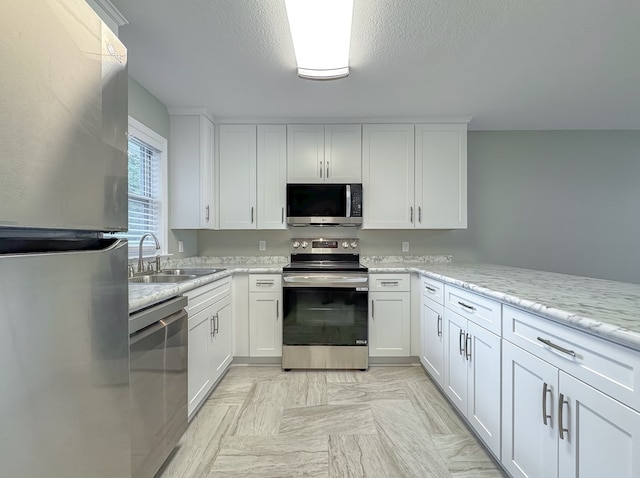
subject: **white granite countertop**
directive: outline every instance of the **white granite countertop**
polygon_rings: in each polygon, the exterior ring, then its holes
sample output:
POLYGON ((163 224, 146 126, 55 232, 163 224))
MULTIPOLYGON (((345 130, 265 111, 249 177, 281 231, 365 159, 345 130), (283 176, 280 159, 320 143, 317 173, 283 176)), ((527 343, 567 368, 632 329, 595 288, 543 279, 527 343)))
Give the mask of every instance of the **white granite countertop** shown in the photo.
POLYGON ((282 267, 289 262, 287 257, 276 256, 263 258, 244 258, 240 257, 228 258, 192 258, 176 261, 169 261, 161 267, 166 268, 192 267, 215 268, 223 268, 224 270, 210 275, 202 276, 184 282, 165 284, 145 284, 129 283, 129 314, 154 304, 182 294, 192 289, 238 273, 281 273, 282 267))
POLYGON ((415 272, 483 295, 591 333, 640 351, 640 285, 605 280, 496 265, 475 263, 464 264, 460 263, 370 262, 364 262, 371 272, 415 272))
MULTIPOLYGON (((376 256, 362 258, 371 273, 415 272, 483 295, 630 347, 640 351, 640 285, 496 265, 475 263, 453 263, 450 256, 429 256, 425 258, 413 257, 409 258, 376 256)), ((219 279, 240 273, 280 273, 289 260, 286 256, 269 257, 240 257, 208 258, 198 257, 169 262, 162 267, 214 267, 227 269, 217 273, 176 284, 129 284, 129 311, 133 312, 219 279)))

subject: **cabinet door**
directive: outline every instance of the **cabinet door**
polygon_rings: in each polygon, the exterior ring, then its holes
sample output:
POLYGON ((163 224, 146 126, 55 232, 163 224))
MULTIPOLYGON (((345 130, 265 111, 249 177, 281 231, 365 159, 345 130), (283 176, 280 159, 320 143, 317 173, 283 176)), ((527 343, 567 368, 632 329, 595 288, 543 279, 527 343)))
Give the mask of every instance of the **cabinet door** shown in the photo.
POLYGON ((250 356, 257 357, 277 357, 282 356, 282 315, 280 294, 269 293, 251 293, 249 307, 250 325, 250 356))
POLYGON ((602 477, 631 478, 640 477, 640 414, 601 392, 567 374, 560 372, 560 390, 563 395, 562 423, 558 417, 558 430, 563 427, 563 438, 559 438, 559 476, 563 478, 597 478, 602 477))
POLYGON ((232 342, 233 336, 232 332, 231 309, 231 297, 229 296, 212 305, 212 315, 214 322, 214 332, 211 339, 210 360, 211 379, 213 384, 218 380, 230 364, 232 359, 232 342))
POLYGON ((285 217, 286 197, 287 166, 286 143, 286 125, 258 125, 257 130, 257 229, 286 229, 285 217))
POLYGON ((214 125, 206 116, 195 115, 171 115, 170 120, 171 131, 169 145, 169 175, 171 223, 171 228, 182 229, 194 229, 203 228, 212 229, 216 227, 215 215, 214 160, 214 125))
POLYGON ((324 161, 325 177, 326 182, 335 183, 362 183, 362 129, 361 125, 353 125, 349 124, 343 125, 331 124, 333 125, 325 125, 324 161))
POLYGON ((434 302, 424 295, 421 298, 421 326, 420 330, 421 336, 421 346, 420 359, 422 364, 433 379, 441 386, 443 386, 444 346, 444 341, 443 306, 434 302))
POLYGON ((377 292, 370 294, 371 307, 369 313, 369 356, 409 356, 410 346, 410 294, 406 292, 377 292))
POLYGON ((414 126, 398 124, 388 125, 363 125, 363 228, 376 229, 407 229, 414 228, 415 215, 414 204, 414 126))
POLYGON ((416 125, 415 162, 415 182, 416 227, 431 229, 437 228, 454 229, 467 227, 467 125, 450 124, 448 125, 416 125))
MULTIPOLYGON (((503 341, 502 373, 503 377, 502 390, 502 464, 514 478, 554 478, 558 477, 557 418, 558 383, 558 371, 555 367, 506 341, 503 341)), ((616 476, 604 474, 600 476, 616 476)), ((559 475, 563 478, 569 475, 559 475)))
POLYGON ((313 183, 324 182, 325 178, 324 161, 324 125, 287 125, 287 181, 290 183, 313 183))
POLYGON ((219 132, 219 182, 220 206, 219 210, 220 224, 220 229, 256 229, 256 125, 221 125, 219 132))
POLYGON ((469 321, 467 321, 467 332, 469 336, 466 353, 469 361, 468 380, 468 402, 466 415, 469 422, 493 453, 499 458, 501 452, 500 448, 501 426, 501 341, 500 337, 469 321))
POLYGON ((191 416, 193 412, 207 395, 213 384, 211 380, 210 365, 209 359, 211 338, 214 328, 213 321, 208 309, 199 312, 188 319, 188 415, 191 416))
POLYGON ((467 319, 462 317, 448 309, 444 309, 445 337, 444 391, 450 399, 463 414, 466 414, 467 409, 468 395, 467 387, 468 363, 465 353, 465 346, 467 319))

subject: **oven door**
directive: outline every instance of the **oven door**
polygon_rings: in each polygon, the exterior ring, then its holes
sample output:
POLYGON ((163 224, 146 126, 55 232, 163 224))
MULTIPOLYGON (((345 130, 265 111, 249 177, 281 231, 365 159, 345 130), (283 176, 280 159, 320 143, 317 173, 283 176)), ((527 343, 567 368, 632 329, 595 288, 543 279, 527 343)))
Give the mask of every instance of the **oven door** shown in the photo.
POLYGON ((360 346, 367 346, 368 340, 368 278, 366 274, 308 273, 292 273, 284 275, 283 300, 284 315, 283 324, 283 345, 297 346, 304 345, 360 346))

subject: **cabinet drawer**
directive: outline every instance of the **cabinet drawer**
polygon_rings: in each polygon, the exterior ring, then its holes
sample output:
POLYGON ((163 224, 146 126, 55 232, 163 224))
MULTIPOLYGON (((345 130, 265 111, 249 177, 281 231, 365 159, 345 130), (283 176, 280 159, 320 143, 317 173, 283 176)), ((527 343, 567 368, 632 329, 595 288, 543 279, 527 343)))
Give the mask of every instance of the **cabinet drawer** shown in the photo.
POLYGON ((478 295, 474 293, 451 286, 447 284, 445 287, 445 301, 444 305, 451 310, 481 326, 497 335, 501 335, 502 328, 501 321, 502 308, 500 302, 478 295))
POLYGON ((249 277, 249 292, 261 292, 278 291, 281 287, 282 281, 281 274, 250 274, 249 277))
POLYGON ((189 302, 188 303, 187 310, 190 317, 195 314, 211 305, 222 298, 231 294, 231 277, 225 278, 187 292, 184 295, 188 297, 189 302))
POLYGON ((505 305, 504 314, 503 338, 541 358, 608 395, 621 401, 636 410, 640 410, 640 352, 625 347, 574 329, 545 318, 505 305), (548 342, 543 343, 539 338, 548 342))
POLYGON ((370 274, 369 279, 370 277, 369 291, 410 291, 410 274, 370 274))
POLYGON ((427 297, 432 300, 442 305, 444 302, 444 285, 442 282, 423 276, 422 275, 420 283, 421 295, 427 297))

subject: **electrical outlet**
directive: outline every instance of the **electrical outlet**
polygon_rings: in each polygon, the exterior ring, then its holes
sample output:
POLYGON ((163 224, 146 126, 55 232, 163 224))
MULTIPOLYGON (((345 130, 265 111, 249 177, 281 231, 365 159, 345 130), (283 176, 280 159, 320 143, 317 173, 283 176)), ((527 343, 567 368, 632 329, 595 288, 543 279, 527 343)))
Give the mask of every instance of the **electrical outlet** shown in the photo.
POLYGON ((178 251, 179 253, 183 253, 184 251, 184 242, 181 240, 179 240, 178 243, 178 251))
POLYGON ((405 242, 407 241, 403 242, 402 243, 402 252, 409 252, 409 242, 405 242))
POLYGON ((266 251, 266 241, 264 240, 260 240, 259 243, 259 250, 262 251, 266 251))

